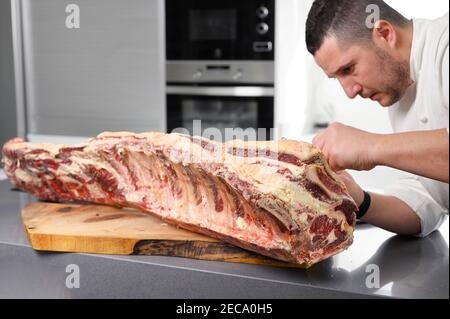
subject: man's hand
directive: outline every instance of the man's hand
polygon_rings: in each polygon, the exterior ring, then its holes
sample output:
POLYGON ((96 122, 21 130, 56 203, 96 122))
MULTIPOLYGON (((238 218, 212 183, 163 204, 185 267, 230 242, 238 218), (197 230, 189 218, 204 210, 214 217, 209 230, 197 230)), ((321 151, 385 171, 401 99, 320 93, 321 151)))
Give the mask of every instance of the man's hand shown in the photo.
MULTIPOLYGON (((416 235, 420 233, 421 229, 421 225, 420 220, 410 207, 399 199, 395 197, 382 195, 370 192, 370 194, 372 199, 370 207, 366 214, 361 220, 363 221, 395 233, 406 235, 416 235)), ((337 173, 342 182, 346 185, 348 191, 358 206, 360 206, 364 199, 364 193, 362 189, 354 180, 350 174, 345 171, 342 171, 337 173)))
POLYGON ((365 170, 370 170, 379 165, 386 166, 447 183, 449 182, 449 136, 446 129, 427 131, 419 131, 390 134, 378 134, 370 133, 338 123, 333 123, 332 125, 313 139, 313 144, 323 152, 332 169, 336 171, 351 169, 360 171, 365 170))
POLYGON ((362 188, 357 184, 353 178, 348 172, 344 171, 341 171, 337 173, 337 174, 341 180, 346 186, 349 193, 354 200, 358 207, 359 206, 361 205, 364 199, 364 193, 362 188))
POLYGON ((336 171, 351 169, 360 171, 373 169, 377 164, 372 157, 371 152, 375 146, 379 135, 370 133, 339 123, 333 123, 325 130, 316 136, 313 140, 313 145, 321 149, 332 169, 336 171))

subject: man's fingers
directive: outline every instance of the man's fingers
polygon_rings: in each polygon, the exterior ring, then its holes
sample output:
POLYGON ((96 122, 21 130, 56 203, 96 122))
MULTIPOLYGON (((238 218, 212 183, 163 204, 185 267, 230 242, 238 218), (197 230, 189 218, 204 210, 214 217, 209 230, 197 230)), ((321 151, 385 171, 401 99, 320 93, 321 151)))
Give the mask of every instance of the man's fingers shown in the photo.
POLYGON ((324 142, 323 133, 320 133, 314 137, 312 143, 314 146, 322 150, 324 147, 324 142))
POLYGON ((326 160, 329 164, 332 170, 337 170, 342 169, 338 166, 337 166, 334 160, 331 156, 332 155, 329 149, 329 145, 327 142, 327 135, 325 130, 314 137, 313 141, 313 145, 321 150, 326 160))
POLYGON ((341 172, 348 168, 344 167, 343 167, 337 158, 331 155, 329 155, 328 159, 330 166, 333 170, 333 171, 337 172, 341 172))
POLYGON ((338 172, 338 171, 342 170, 336 163, 332 158, 330 158, 328 159, 329 163, 329 164, 331 168, 334 172, 338 172))
POLYGON ((330 165, 334 172, 335 171, 341 171, 343 168, 340 163, 338 154, 336 154, 336 149, 333 147, 329 148, 331 149, 327 149, 327 158, 330 165))
POLYGON ((330 164, 330 160, 328 150, 326 146, 321 149, 321 150, 327 162, 330 164))
POLYGON ((314 137, 312 141, 312 144, 317 147, 317 143, 319 138, 319 135, 318 135, 314 136, 314 137))
POLYGON ((332 170, 336 172, 342 170, 342 169, 338 164, 335 159, 332 155, 327 146, 325 146, 322 150, 323 155, 324 153, 325 158, 329 165, 332 170))

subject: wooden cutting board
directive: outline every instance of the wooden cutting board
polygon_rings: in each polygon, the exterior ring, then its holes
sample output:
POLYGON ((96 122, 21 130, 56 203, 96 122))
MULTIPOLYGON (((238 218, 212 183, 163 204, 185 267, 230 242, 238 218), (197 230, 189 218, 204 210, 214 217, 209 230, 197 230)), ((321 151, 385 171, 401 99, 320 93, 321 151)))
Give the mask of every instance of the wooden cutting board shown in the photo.
POLYGON ((184 257, 205 260, 257 264, 293 268, 305 268, 304 266, 282 262, 251 252, 242 249, 215 239, 169 225, 150 215, 136 210, 125 208, 121 209, 107 206, 94 205, 61 204, 53 203, 37 202, 28 205, 22 209, 22 219, 28 238, 33 249, 41 251, 71 252, 130 255, 155 255, 184 257))

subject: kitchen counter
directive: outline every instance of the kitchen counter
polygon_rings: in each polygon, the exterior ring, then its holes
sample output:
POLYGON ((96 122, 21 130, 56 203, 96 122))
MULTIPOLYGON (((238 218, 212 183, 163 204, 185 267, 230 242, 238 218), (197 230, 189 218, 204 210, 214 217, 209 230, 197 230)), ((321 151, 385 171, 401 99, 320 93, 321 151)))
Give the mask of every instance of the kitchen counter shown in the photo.
POLYGON ((405 298, 449 298, 449 232, 447 220, 440 230, 423 239, 401 237, 366 224, 358 224, 355 233, 354 244, 347 250, 308 269, 286 269, 264 266, 204 261, 172 257, 148 256, 119 256, 66 253, 37 252, 30 248, 20 218, 21 207, 34 200, 30 195, 13 189, 7 180, 0 182, 0 298, 211 298, 377 298, 382 297, 405 298), (66 266, 75 264, 79 267, 80 288, 66 288, 66 279, 72 272, 66 272, 66 266), (379 269, 379 286, 372 288, 371 284, 377 284, 375 277, 379 269))

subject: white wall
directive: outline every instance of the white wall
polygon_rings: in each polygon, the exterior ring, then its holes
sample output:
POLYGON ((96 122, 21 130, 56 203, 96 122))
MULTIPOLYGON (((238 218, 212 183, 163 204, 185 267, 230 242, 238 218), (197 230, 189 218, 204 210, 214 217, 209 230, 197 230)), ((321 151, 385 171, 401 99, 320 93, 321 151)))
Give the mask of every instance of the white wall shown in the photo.
POLYGON ((420 18, 433 19, 437 18, 441 16, 449 11, 449 2, 446 0, 427 0, 429 1, 421 0, 386 0, 384 1, 401 13, 406 17, 410 19, 415 18, 420 18))
POLYGON ((290 0, 278 0, 276 3, 276 28, 275 85, 275 125, 278 130, 277 138, 283 137, 295 139, 301 139, 302 127, 306 126, 307 100, 307 86, 309 74, 305 70, 307 54, 304 36, 308 1, 290 0))

